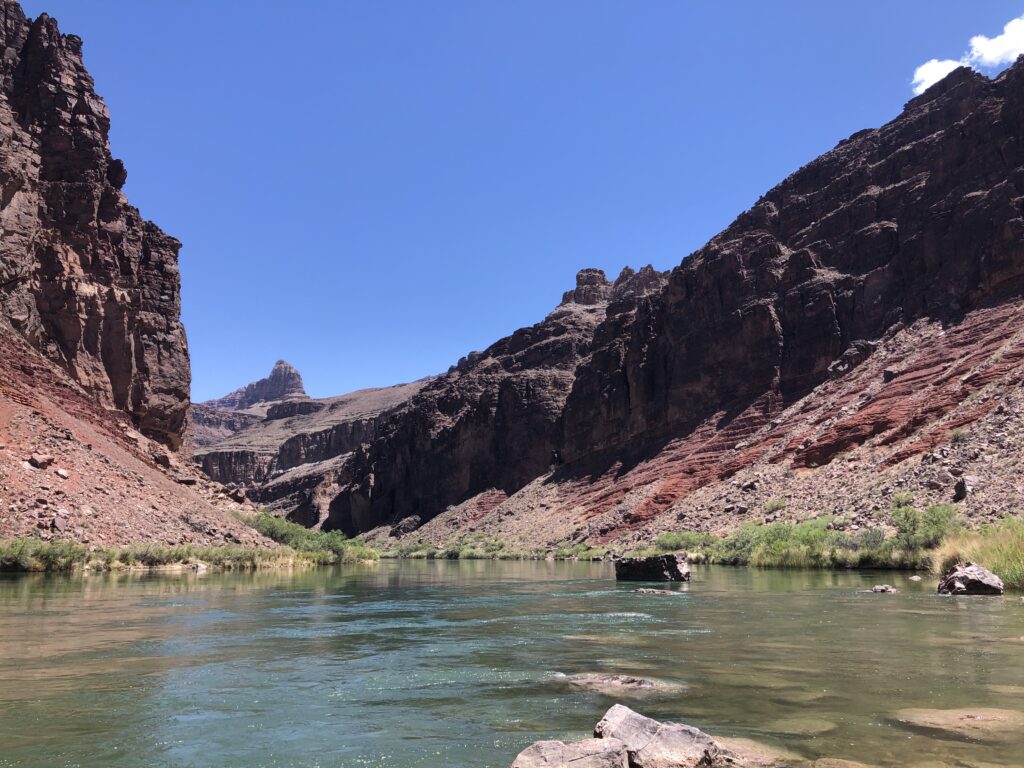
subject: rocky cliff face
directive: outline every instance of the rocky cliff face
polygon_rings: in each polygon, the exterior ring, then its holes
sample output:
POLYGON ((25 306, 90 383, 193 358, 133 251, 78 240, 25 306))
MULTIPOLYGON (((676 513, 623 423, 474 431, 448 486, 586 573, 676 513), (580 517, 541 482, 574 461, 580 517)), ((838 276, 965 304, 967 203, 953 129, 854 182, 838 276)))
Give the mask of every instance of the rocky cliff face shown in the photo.
POLYGON ((247 385, 219 399, 208 401, 202 404, 210 408, 233 410, 244 410, 258 405, 293 399, 308 399, 301 376, 293 366, 284 360, 279 360, 275 364, 269 376, 247 385))
MULTIPOLYGON (((221 483, 244 486, 252 499, 310 524, 318 523, 325 517, 330 496, 337 491, 337 472, 343 460, 364 443, 372 441, 389 413, 403 404, 426 384, 426 380, 392 387, 364 390, 322 400, 292 399, 258 403, 243 411, 212 408, 205 404, 194 406, 193 421, 196 448, 195 460, 207 476, 221 483), (217 429, 226 429, 231 418, 239 416, 254 420, 207 444, 200 441, 217 429)), ((253 391, 252 385, 237 392, 253 391)))
POLYGON ((379 429, 380 436, 366 449, 355 452, 349 468, 355 480, 332 502, 326 526, 353 534, 405 516, 427 517, 484 490, 496 489, 509 494, 561 462, 562 411, 579 365, 591 352, 595 330, 608 315, 628 315, 664 286, 665 277, 648 266, 637 273, 627 269, 613 283, 599 270, 580 271, 575 289, 566 293, 560 306, 539 324, 526 328, 461 361, 453 370, 428 385, 379 429))
POLYGON ((228 513, 243 509, 228 494, 167 448, 179 447, 187 411, 190 379, 188 349, 179 318, 178 242, 141 217, 120 192, 127 176, 123 164, 111 157, 107 140, 110 118, 82 64, 82 40, 59 32, 56 22, 45 15, 29 21, 15 1, 0 0, 0 423, 0 538, 30 536, 45 539, 72 539, 98 547, 143 542, 170 544, 273 544, 228 513))
MULTIPOLYGON (((1018 329, 1024 288, 1024 63, 991 80, 962 68, 911 102, 896 120, 878 129, 860 132, 792 175, 666 277, 651 273, 628 277, 632 289, 621 295, 588 270, 559 312, 480 355, 469 356, 395 416, 377 441, 349 461, 352 479, 333 501, 328 525, 353 532, 415 519, 394 529, 404 535, 426 521, 419 534, 437 542, 468 529, 536 541, 601 541, 675 526, 714 530, 758 515, 766 491, 794 498, 793 515, 832 511, 856 520, 879 512, 896 487, 913 489, 932 502, 950 501, 954 478, 984 462, 993 488, 1012 490, 990 467, 1013 464, 1021 413, 1014 394, 1024 376, 1024 342, 1018 329), (1001 418, 998 446, 986 439, 970 452, 932 453, 954 430, 995 418, 1001 418), (908 458, 930 455, 928 469, 908 468, 908 458)), ((1003 492, 973 499, 970 513, 984 517, 1005 508, 1003 492)))
POLYGON ((104 406, 125 411, 142 432, 176 448, 181 442, 188 405, 190 370, 186 337, 180 321, 179 243, 140 216, 121 191, 127 177, 123 163, 111 156, 108 140, 109 114, 82 62, 82 39, 59 33, 56 21, 45 14, 31 22, 14 0, 0 0, 0 229, 0 315, 25 340, 57 364, 104 406))

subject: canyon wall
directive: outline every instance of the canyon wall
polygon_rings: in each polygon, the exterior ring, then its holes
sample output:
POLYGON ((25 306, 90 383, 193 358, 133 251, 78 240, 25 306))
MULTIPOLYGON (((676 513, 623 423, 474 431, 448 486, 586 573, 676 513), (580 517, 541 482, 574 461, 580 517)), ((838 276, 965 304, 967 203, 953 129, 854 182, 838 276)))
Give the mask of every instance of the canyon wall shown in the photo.
POLYGON ((30 21, 14 0, 1 0, 0 5, 0 223, 0 316, 28 343, 57 364, 103 406, 127 412, 139 430, 175 449, 181 444, 189 402, 190 368, 186 337, 180 321, 180 283, 178 265, 180 243, 140 216, 122 192, 127 176, 124 164, 111 156, 108 139, 110 116, 83 64, 81 38, 61 34, 55 20, 44 14, 30 21))

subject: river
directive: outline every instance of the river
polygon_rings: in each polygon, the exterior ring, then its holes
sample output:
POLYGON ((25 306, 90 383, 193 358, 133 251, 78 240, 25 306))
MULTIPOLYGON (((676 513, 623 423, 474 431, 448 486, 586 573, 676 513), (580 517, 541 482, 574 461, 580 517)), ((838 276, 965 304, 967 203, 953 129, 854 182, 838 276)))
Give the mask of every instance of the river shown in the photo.
POLYGON ((633 585, 615 583, 611 566, 601 563, 453 561, 384 561, 378 566, 235 574, 38 576, 0 576, 0 767, 174 766, 307 767, 507 766, 523 747, 541 738, 582 739, 616 699, 651 717, 684 721, 716 735, 748 737, 811 757, 845 758, 879 766, 942 765, 1024 766, 1024 737, 987 743, 959 741, 904 729, 891 718, 900 707, 997 707, 1024 711, 1024 605, 1019 598, 946 598, 935 595, 932 577, 913 583, 906 575, 695 567, 691 585, 672 597, 635 593, 633 585), (590 672, 626 673, 673 683, 664 694, 614 698, 568 686, 562 675, 590 672), (864 591, 883 579, 901 590, 893 596, 864 591))

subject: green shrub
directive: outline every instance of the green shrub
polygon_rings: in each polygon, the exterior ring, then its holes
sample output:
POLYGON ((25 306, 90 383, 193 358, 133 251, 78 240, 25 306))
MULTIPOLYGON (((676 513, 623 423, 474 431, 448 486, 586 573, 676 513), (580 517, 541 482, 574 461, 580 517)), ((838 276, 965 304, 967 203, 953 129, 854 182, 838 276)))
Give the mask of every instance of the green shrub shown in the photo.
POLYGON ((951 505, 939 505, 930 507, 923 513, 910 506, 902 506, 894 510, 892 514, 893 523, 897 530, 894 543, 898 547, 906 552, 935 548, 947 537, 959 531, 962 527, 959 521, 957 508, 951 505))
POLYGON ((765 512, 769 514, 781 511, 786 507, 786 503, 785 499, 773 498, 766 501, 764 505, 765 512))
POLYGON ((319 563, 344 562, 354 562, 360 560, 376 559, 380 556, 376 551, 359 542, 350 541, 339 531, 326 532, 307 528, 261 510, 250 523, 259 533, 276 542, 284 545, 301 554, 310 556, 313 561, 319 563))
POLYGON ((893 496, 893 508, 898 509, 911 506, 913 503, 913 496, 909 492, 903 491, 898 491, 893 496))

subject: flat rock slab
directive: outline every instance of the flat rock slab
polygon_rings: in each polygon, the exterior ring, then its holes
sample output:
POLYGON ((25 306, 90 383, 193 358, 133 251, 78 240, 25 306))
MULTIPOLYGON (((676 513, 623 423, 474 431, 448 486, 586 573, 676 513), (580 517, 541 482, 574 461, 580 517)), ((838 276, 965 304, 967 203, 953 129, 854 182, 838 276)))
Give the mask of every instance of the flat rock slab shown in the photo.
POLYGON ((537 742, 523 750, 512 764, 511 768, 629 768, 628 754, 625 745, 619 740, 594 738, 572 743, 566 743, 558 741, 543 741, 537 742))
POLYGON ((621 558, 614 561, 616 580, 635 581, 662 581, 679 582, 690 581, 690 569, 684 556, 680 554, 666 554, 648 557, 621 558))
POLYGON ((894 716, 894 720, 901 725, 950 738, 974 741, 1005 741, 1011 739, 1019 739, 1024 731, 1024 713, 1014 710, 991 708, 961 709, 944 709, 909 708, 897 711, 894 716))

